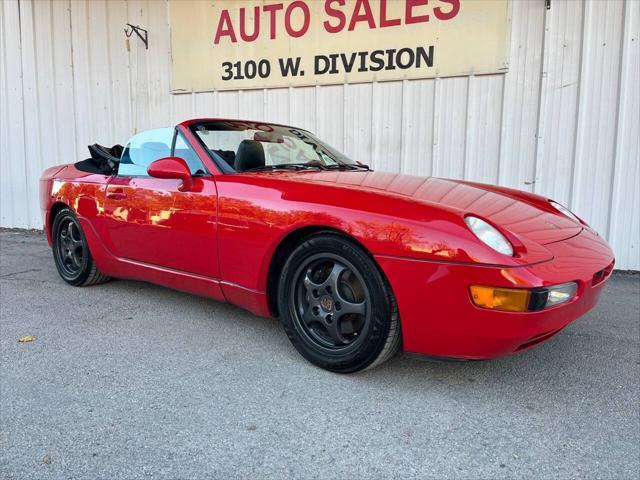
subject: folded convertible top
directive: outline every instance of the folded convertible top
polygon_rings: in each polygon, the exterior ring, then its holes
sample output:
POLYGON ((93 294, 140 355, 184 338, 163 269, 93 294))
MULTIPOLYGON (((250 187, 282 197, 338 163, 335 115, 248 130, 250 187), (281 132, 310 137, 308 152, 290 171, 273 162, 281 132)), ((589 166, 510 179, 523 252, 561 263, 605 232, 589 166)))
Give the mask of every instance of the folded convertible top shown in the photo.
POLYGON ((118 144, 110 148, 96 144, 87 146, 92 157, 91 158, 75 163, 75 167, 79 170, 91 173, 95 173, 105 175, 111 175, 116 173, 118 164, 123 150, 123 146, 118 144))

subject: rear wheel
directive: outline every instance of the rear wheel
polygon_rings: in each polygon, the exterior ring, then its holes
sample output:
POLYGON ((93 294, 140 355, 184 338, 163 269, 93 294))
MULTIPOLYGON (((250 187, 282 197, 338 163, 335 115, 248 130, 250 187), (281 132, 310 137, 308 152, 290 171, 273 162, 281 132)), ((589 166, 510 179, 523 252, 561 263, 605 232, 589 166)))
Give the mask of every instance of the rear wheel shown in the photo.
POLYGON ((387 360, 398 351, 400 343, 400 327, 395 300, 388 284, 369 255, 358 246, 337 234, 321 234, 309 238, 296 248, 286 263, 281 276, 279 291, 279 309, 285 329, 292 343, 303 356, 317 366, 340 373, 354 372, 375 366, 387 360))
POLYGON ((69 208, 63 208, 56 216, 52 227, 53 255, 57 270, 64 281, 75 286, 89 286, 105 282, 110 278, 101 273, 92 259, 84 233, 74 213, 69 208))

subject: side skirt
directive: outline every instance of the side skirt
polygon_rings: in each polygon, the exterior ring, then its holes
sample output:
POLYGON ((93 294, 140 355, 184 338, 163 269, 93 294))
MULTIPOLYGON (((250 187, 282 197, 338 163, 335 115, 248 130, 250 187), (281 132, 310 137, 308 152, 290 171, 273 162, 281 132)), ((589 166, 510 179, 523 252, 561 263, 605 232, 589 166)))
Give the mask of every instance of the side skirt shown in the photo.
POLYGON ((83 217, 78 216, 87 240, 93 259, 98 267, 104 274, 118 278, 144 281, 164 286, 176 290, 230 303, 238 306, 260 316, 271 316, 265 293, 256 291, 234 284, 226 282, 213 278, 187 272, 179 271, 115 256, 107 248, 99 237, 90 221, 83 217))

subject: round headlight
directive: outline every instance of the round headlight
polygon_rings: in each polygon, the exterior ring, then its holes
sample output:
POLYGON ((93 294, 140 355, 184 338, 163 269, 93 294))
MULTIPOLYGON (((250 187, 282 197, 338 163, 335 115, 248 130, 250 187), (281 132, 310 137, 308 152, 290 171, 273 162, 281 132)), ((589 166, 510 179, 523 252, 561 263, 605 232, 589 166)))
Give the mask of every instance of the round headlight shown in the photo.
POLYGON ((562 205, 552 200, 549 200, 550 206, 551 204, 554 208, 567 217, 577 222, 577 223, 581 223, 580 219, 568 209, 562 205))
POLYGON ((471 216, 467 216, 464 220, 467 225, 480 241, 481 241, 496 251, 504 255, 513 256, 513 248, 509 241, 495 228, 483 220, 479 218, 471 216))

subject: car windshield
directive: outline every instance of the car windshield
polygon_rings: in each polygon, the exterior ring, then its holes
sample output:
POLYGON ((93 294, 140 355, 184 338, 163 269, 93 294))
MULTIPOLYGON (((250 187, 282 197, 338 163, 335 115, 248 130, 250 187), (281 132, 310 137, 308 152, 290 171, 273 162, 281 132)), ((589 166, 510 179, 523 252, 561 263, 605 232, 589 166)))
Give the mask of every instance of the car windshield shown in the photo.
POLYGON ((309 132, 298 128, 261 123, 240 121, 211 121, 198 124, 191 128, 206 148, 226 162, 225 170, 231 172, 285 169, 329 168, 354 167, 359 166, 346 156, 320 140, 309 132))

